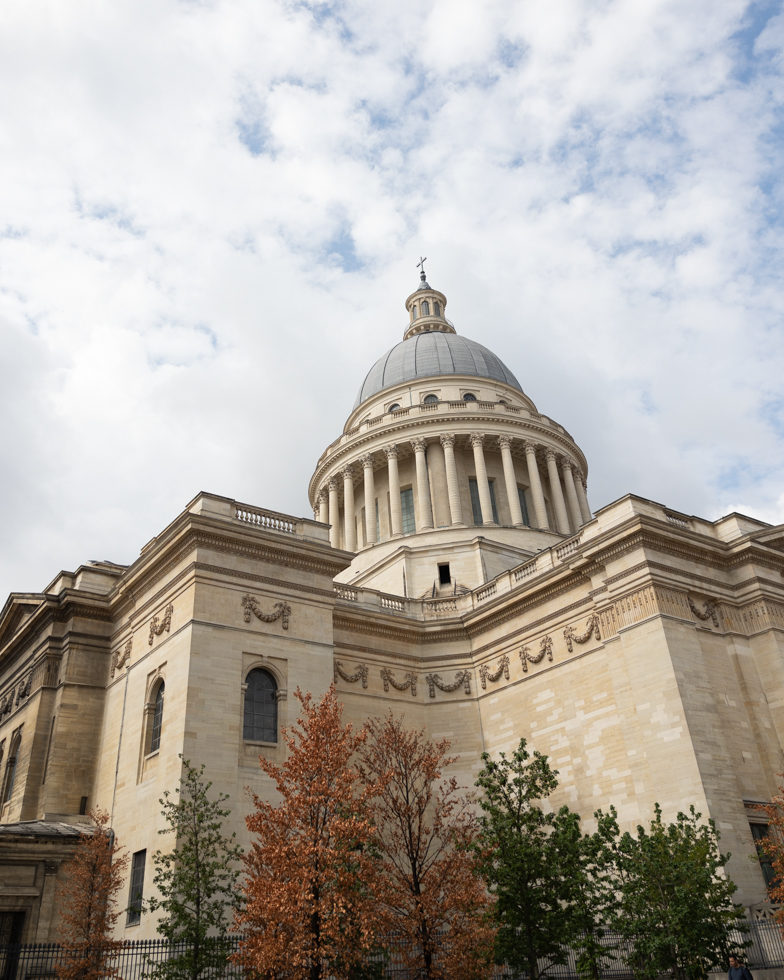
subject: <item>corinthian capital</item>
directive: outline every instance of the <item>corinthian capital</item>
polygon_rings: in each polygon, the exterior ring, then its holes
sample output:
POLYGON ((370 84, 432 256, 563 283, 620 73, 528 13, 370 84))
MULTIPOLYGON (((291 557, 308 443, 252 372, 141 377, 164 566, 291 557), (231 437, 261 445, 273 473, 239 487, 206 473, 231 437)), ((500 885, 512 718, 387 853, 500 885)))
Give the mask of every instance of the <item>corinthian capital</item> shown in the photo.
POLYGON ((561 462, 561 467, 563 471, 571 470, 573 466, 572 461, 566 457, 562 457, 561 462))
POLYGON ((470 436, 470 440, 472 447, 476 448, 477 446, 481 448, 483 447, 484 439, 484 434, 473 432, 470 436))
POLYGON ((398 448, 396 444, 393 444, 388 446, 384 447, 383 451, 387 459, 387 460, 394 459, 398 459, 398 448))
POLYGON ((328 482, 329 492, 335 491, 336 493, 339 489, 339 482, 338 478, 333 476, 328 482))
POLYGON ((537 449, 537 445, 534 441, 526 440, 523 444, 526 454, 536 454, 537 449))
POLYGON ((422 437, 418 437, 410 440, 411 445, 415 452, 426 452, 426 440, 422 437))
POLYGON ((354 469, 352 465, 348 463, 341 471, 344 481, 352 481, 354 476, 354 469))
POLYGON ((548 462, 553 461, 557 461, 558 455, 554 449, 548 448, 545 453, 546 458, 548 462))
POLYGON ((322 486, 319 490, 317 496, 317 501, 319 504, 327 501, 328 497, 328 487, 322 486))
POLYGON ((499 448, 510 448, 513 440, 511 436, 507 435, 500 435, 498 439, 499 448))
POLYGON ((444 434, 440 436, 440 441, 443 447, 449 446, 453 447, 455 442, 455 438, 454 434, 444 434))
POLYGON ((359 461, 364 469, 372 469, 374 465, 373 454, 371 453, 367 453, 361 457, 359 461))

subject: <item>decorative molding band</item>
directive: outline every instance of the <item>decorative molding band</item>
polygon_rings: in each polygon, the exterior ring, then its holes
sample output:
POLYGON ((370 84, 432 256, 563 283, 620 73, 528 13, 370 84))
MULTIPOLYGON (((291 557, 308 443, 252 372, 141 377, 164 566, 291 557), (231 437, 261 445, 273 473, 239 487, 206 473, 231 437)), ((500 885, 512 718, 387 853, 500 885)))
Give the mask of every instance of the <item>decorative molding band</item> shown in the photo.
POLYGON ((173 604, 169 603, 164 613, 163 620, 159 623, 157 615, 153 616, 150 622, 150 629, 148 642, 151 646, 154 640, 154 636, 160 636, 164 631, 169 633, 173 611, 173 604))
POLYGON ((429 688, 429 696, 435 699, 435 691, 436 687, 443 692, 448 693, 454 692, 462 685, 466 694, 470 694, 470 671, 466 669, 456 673, 454 682, 448 684, 442 682, 439 673, 428 674, 425 679, 429 688))
POLYGON ((121 669, 130 659, 133 639, 131 636, 127 642, 121 654, 119 649, 113 653, 111 663, 111 678, 113 679, 115 675, 115 671, 121 669))
POLYGON ((714 603, 707 599, 703 605, 703 611, 700 611, 690 597, 687 596, 689 607, 691 611, 699 620, 704 621, 711 620, 714 627, 719 628, 719 622, 714 603))
POLYGON ((406 679, 402 682, 397 682, 389 668, 381 668, 380 673, 382 679, 385 693, 388 693, 390 685, 396 690, 402 692, 410 688, 412 696, 416 697, 417 678, 417 674, 412 672, 407 672, 404 676, 406 679))
POLYGON ((593 635, 598 642, 602 639, 601 635, 599 621, 599 617, 595 611, 590 616, 587 621, 587 629, 581 634, 577 634, 573 626, 568 624, 564 629, 564 636, 569 653, 573 652, 573 643, 584 644, 588 642, 593 635))
POLYGON ((288 630, 291 611, 291 607, 286 601, 279 601, 274 604, 272 613, 266 614, 261 611, 255 598, 248 593, 241 599, 241 604, 244 609, 244 622, 251 622, 251 612, 261 621, 267 623, 273 622, 280 618, 282 619, 282 629, 288 630))
POLYGON ((363 689, 367 689, 369 669, 367 665, 363 663, 358 664, 356 671, 352 674, 347 673, 344 669, 341 661, 337 660, 334 663, 334 679, 336 684, 339 677, 349 683, 354 683, 361 680, 363 689))
POLYGON ((528 646, 524 646, 519 652, 523 673, 528 671, 528 663, 539 663, 546 656, 551 663, 553 659, 553 642, 551 636, 547 635, 541 638, 539 651, 536 655, 532 655, 528 646))
POLYGON ((488 664, 482 664, 479 669, 480 679, 482 688, 486 689, 487 685, 487 681, 495 682, 499 680, 502 674, 508 682, 510 678, 509 667, 509 657, 506 653, 502 654, 497 668, 495 672, 491 672, 488 664))

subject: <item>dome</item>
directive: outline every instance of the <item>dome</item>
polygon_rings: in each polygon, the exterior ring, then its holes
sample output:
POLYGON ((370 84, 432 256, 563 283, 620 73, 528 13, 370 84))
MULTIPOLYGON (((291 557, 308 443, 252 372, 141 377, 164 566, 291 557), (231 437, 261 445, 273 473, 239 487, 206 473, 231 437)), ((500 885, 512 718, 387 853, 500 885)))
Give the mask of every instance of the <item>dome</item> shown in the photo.
POLYGON ((522 392, 522 388, 516 378, 496 355, 480 344, 457 334, 434 330, 417 334, 399 343, 378 360, 369 371, 361 387, 354 406, 354 410, 369 398, 389 387, 411 380, 448 375, 466 375, 490 379, 506 384, 522 392))

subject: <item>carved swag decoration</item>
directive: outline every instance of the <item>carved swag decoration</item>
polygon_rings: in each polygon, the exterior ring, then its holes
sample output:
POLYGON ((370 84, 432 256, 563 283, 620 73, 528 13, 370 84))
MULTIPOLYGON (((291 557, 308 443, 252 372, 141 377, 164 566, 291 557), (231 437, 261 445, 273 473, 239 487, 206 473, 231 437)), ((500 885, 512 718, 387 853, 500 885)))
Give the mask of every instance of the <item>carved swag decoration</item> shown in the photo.
POLYGON ((456 673, 454 682, 449 684, 442 682, 439 673, 428 674, 425 679, 429 688, 429 696, 434 699, 436 687, 443 692, 448 693, 455 692, 462 684, 466 694, 470 694, 470 674, 469 670, 463 670, 456 673))
POLYGON ((132 637, 128 639, 128 640, 121 654, 119 649, 113 654, 111 664, 111 677, 114 678, 116 670, 120 670, 130 659, 132 644, 132 637))
POLYGON ((504 653, 500 658, 498 666, 495 672, 491 672, 488 664, 483 664, 479 669, 480 679, 482 688, 486 690, 487 681, 495 682, 499 680, 503 673, 507 682, 510 678, 509 669, 509 657, 504 653))
POLYGON ((704 602, 703 611, 698 609, 690 597, 688 597, 689 606, 692 612, 699 620, 706 621, 711 618, 714 627, 719 628, 719 623, 715 605, 708 600, 704 602))
POLYGON ((348 683, 354 683, 361 680, 363 689, 366 689, 368 685, 368 676, 369 670, 367 665, 363 663, 357 665, 357 670, 352 674, 347 673, 344 669, 341 661, 334 661, 334 679, 336 684, 339 676, 348 683))
POLYGON ((585 632, 581 634, 576 634, 573 626, 569 625, 564 629, 564 635, 569 653, 573 652, 573 643, 583 644, 587 642, 593 635, 597 641, 602 639, 599 626, 599 618, 597 613, 592 613, 587 622, 587 628, 585 632))
POLYGON ((28 676, 26 680, 20 683, 16 695, 15 704, 18 705, 22 699, 27 697, 30 695, 32 682, 32 671, 28 676))
POLYGON ((402 692, 410 688, 412 696, 416 696, 417 682, 417 674, 410 672, 404 674, 405 681, 401 682, 397 682, 394 677, 391 670, 387 668, 381 668, 380 673, 384 687, 384 691, 388 693, 390 685, 395 689, 402 692))
POLYGON ((539 652, 534 655, 530 653, 530 648, 526 646, 521 649, 519 653, 522 665, 523 672, 528 672, 528 663, 540 663, 546 654, 549 661, 553 661, 553 654, 552 650, 553 642, 551 637, 548 635, 543 637, 540 643, 539 652))
POLYGON ((255 598, 247 593, 241 600, 244 611, 244 618, 245 622, 250 622, 252 613, 261 621, 267 623, 273 622, 280 618, 282 619, 282 629, 288 630, 291 611, 290 605, 284 601, 279 601, 274 604, 272 613, 266 614, 261 611, 255 598))
POLYGON ((20 701, 30 695, 32 686, 32 671, 25 680, 21 681, 17 687, 12 687, 5 697, 0 703, 0 718, 2 718, 7 714, 13 713, 14 707, 19 705, 20 701))
POLYGON ((160 636, 164 632, 170 632, 171 621, 173 612, 173 605, 169 604, 165 610, 163 618, 160 624, 157 615, 153 616, 150 624, 149 641, 149 645, 153 645, 154 636, 160 636))

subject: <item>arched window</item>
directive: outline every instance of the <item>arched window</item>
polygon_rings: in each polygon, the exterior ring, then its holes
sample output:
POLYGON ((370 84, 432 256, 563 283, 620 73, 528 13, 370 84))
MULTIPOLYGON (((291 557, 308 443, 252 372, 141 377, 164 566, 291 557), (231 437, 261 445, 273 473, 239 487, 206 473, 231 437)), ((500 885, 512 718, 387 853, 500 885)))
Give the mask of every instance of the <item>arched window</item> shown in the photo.
POLYGON ((278 715, 277 685, 272 675, 266 670, 255 668, 247 675, 244 708, 244 721, 243 736, 245 740, 255 741, 278 742, 278 715))
POLYGON ((390 405, 388 409, 388 412, 394 412, 399 410, 400 409, 400 405, 399 403, 395 403, 391 405, 390 405))
POLYGON ((467 402, 476 402, 477 400, 476 396, 470 392, 466 392, 463 396, 463 400, 467 402))
POLYGON ((438 403, 439 400, 437 395, 433 394, 428 394, 424 399, 424 404, 433 404, 438 403))
POLYGON ((441 315, 441 310, 440 305, 438 301, 434 301, 434 311, 435 315, 440 317, 441 315))
POLYGON ((164 699, 165 683, 162 681, 158 687, 156 694, 152 726, 152 734, 150 748, 150 752, 158 751, 160 747, 162 723, 164 704, 164 699))
POLYGON ((423 300, 421 305, 422 311, 422 316, 429 316, 430 312, 429 302, 427 300, 423 300))
POLYGON ((412 305, 412 320, 416 320, 418 315, 416 305, 412 305))
POLYGON ((11 798, 13 790, 15 777, 17 766, 17 761, 21 740, 21 733, 12 741, 6 767, 4 784, 2 798, 2 805, 6 804, 11 798))

